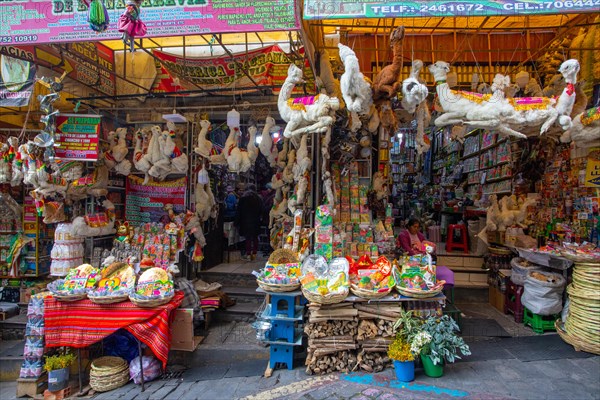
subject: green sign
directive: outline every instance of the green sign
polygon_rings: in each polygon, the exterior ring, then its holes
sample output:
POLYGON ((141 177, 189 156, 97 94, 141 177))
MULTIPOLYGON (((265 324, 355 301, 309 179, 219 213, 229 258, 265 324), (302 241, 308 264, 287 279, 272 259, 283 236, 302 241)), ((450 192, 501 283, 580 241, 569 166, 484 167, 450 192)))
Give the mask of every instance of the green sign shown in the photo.
POLYGON ((56 126, 55 145, 56 143, 55 154, 56 158, 65 160, 94 161, 98 160, 98 148, 100 128, 101 116, 95 115, 71 114, 59 114, 56 118, 56 126))
POLYGON ((517 1, 513 0, 443 1, 418 0, 412 1, 400 1, 338 0, 304 0, 304 19, 337 19, 431 17, 464 16, 531 15, 577 13, 597 13, 600 9, 600 0, 574 1, 570 0, 560 1, 529 0, 517 1))

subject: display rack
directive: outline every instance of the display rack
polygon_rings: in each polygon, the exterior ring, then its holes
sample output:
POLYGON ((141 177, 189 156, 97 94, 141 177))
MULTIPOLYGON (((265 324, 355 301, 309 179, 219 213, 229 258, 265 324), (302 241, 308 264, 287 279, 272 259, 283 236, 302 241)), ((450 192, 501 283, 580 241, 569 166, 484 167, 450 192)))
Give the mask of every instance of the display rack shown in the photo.
POLYGON ((302 295, 301 291, 283 293, 267 292, 259 288, 256 292, 265 293, 269 302, 260 316, 261 319, 271 322, 271 327, 266 338, 265 343, 270 345, 270 353, 269 368, 274 369, 277 363, 281 363, 285 364, 289 370, 293 369, 293 364, 295 349, 299 348, 302 344, 302 329, 301 325, 304 319, 304 306, 298 305, 301 301, 302 295))
POLYGON ((21 264, 21 269, 18 273, 18 277, 25 278, 34 278, 48 275, 50 271, 51 258, 50 257, 50 252, 54 236, 53 230, 50 226, 43 223, 42 218, 38 215, 34 201, 30 195, 26 195, 23 204, 23 232, 26 237, 32 239, 25 247, 22 253, 25 262, 21 264))
POLYGON ((480 191, 483 195, 500 194, 510 194, 512 191, 512 169, 511 144, 508 139, 499 137, 497 134, 479 130, 465 138, 463 153, 461 160, 463 164, 463 174, 465 174, 467 186, 466 193, 472 198, 480 191))

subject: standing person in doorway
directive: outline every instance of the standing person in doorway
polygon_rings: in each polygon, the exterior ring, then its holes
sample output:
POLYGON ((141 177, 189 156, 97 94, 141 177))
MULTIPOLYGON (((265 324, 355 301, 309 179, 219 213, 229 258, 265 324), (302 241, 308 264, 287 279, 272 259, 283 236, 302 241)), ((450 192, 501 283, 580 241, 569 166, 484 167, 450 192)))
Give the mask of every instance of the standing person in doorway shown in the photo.
POLYGON ((236 224, 239 229, 240 235, 245 237, 245 246, 246 252, 243 259, 247 261, 255 259, 258 249, 258 236, 260 232, 260 225, 262 205, 262 200, 257 193, 253 184, 249 184, 246 190, 243 194, 238 205, 236 219, 236 224))
POLYGON ((410 218, 406 226, 406 229, 402 230, 398 236, 396 245, 398 249, 406 253, 411 256, 417 254, 424 254, 425 252, 423 244, 426 240, 425 236, 420 231, 420 222, 414 218, 410 218))

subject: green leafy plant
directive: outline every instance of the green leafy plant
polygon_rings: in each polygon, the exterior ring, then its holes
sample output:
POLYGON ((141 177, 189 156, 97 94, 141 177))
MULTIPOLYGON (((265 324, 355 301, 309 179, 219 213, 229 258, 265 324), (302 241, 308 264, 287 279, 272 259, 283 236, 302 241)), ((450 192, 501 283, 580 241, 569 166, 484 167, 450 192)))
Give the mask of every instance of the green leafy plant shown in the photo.
POLYGON ((58 354, 51 356, 46 356, 45 358, 44 369, 48 372, 64 368, 68 368, 74 362, 76 358, 74 354, 68 353, 63 354, 58 354))
POLYGON ((406 342, 411 344, 413 337, 422 331, 422 322, 419 318, 414 315, 413 311, 401 310, 399 319, 393 324, 393 329, 396 334, 396 337, 404 340, 406 342))
POLYGON ((414 361, 414 356, 411 350, 411 345, 405 341, 401 338, 397 337, 390 345, 388 349, 388 357, 393 360, 399 361, 401 362, 414 361))
POLYGON ((459 350, 463 356, 467 356, 471 354, 470 350, 468 346, 461 337, 456 334, 459 328, 455 321, 447 315, 440 318, 431 317, 426 320, 422 327, 423 331, 427 332, 431 337, 431 341, 422 348, 421 354, 429 356, 435 365, 445 362, 452 363, 461 358, 458 354, 459 350))

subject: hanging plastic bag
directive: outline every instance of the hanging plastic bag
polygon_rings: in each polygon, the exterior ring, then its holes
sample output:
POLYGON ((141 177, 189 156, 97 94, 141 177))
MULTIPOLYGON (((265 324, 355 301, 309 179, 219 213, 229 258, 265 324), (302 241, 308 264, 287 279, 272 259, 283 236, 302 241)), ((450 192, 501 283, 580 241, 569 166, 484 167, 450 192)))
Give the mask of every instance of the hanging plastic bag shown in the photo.
MULTIPOLYGON (((153 380, 157 378, 161 375, 161 363, 153 356, 143 356, 142 360, 144 373, 144 382, 148 382, 153 380)), ((140 369, 140 362, 139 357, 135 357, 130 363, 130 376, 135 384, 141 384, 140 369)))

